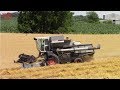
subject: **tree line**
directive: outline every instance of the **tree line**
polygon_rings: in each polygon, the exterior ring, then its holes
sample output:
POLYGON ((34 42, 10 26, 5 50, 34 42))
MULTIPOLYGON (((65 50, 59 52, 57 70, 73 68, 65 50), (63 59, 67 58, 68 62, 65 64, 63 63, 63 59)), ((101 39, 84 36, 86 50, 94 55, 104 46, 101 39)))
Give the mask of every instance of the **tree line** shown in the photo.
POLYGON ((76 17, 78 16, 74 16, 73 18, 73 13, 69 11, 21 11, 19 12, 18 21, 18 28, 19 32, 30 33, 67 33, 74 32, 71 28, 70 29, 71 25, 73 25, 75 19, 75 21, 79 20, 84 21, 91 23, 97 22, 99 21, 99 17, 98 17, 97 13, 93 12, 93 11, 85 13, 88 15, 84 16, 81 16, 83 15, 76 17))
MULTIPOLYGON (((76 31, 72 29, 71 26, 73 26, 75 22, 79 21, 83 21, 89 23, 94 23, 99 22, 99 18, 97 13, 93 11, 88 12, 87 11, 86 16, 81 15, 75 16, 72 15, 75 14, 69 11, 17 11, 19 12, 12 13, 13 18, 14 17, 17 17, 18 24, 17 26, 18 32, 23 33, 53 33, 51 34, 56 33, 72 33, 76 31)), ((107 23, 111 23, 109 22, 104 22, 107 23)))
POLYGON ((4 15, 5 15, 3 19, 1 15, 1 24, 0 32, 8 32, 25 33, 119 33, 119 25, 114 25, 110 24, 113 22, 109 21, 105 21, 99 18, 96 12, 91 11, 86 13, 86 16, 81 15, 73 16, 73 13, 69 11, 20 11, 18 12, 5 14, 1 14, 4 15), (100 20, 102 20, 102 23, 100 23, 100 20), (11 16, 12 14, 12 18, 10 18, 11 16), (114 28, 114 32, 113 30, 114 28), (101 28, 102 27, 104 28, 101 28))

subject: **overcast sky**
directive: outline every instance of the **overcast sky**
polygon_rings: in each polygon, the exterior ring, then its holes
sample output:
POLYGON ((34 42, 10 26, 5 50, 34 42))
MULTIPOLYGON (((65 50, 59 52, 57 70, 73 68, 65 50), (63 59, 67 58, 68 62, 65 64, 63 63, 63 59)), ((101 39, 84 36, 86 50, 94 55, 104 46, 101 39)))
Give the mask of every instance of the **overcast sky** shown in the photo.
MULTIPOLYGON (((100 18, 104 17, 102 16, 108 14, 115 13, 120 15, 120 11, 95 11, 99 16, 99 18, 100 18)), ((85 16, 87 11, 71 11, 74 12, 74 15, 84 15, 85 16)), ((15 12, 17 11, 0 11, 0 13, 15 12)))

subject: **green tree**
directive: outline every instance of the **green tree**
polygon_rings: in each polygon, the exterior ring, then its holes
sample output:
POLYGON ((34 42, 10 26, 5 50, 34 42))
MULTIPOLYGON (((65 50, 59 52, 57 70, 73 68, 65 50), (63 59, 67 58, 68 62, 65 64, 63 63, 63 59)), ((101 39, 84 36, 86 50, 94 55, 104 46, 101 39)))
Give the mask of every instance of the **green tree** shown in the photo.
POLYGON ((86 21, 87 20, 86 16, 81 15, 77 15, 73 17, 73 19, 75 22, 80 21, 86 21))
POLYGON ((69 30, 66 28, 69 27, 71 24, 72 26, 72 15, 74 14, 69 11, 21 11, 19 12, 18 21, 18 30, 21 32, 25 32, 29 33, 27 32, 34 33, 58 33, 62 32, 62 30, 62 28, 60 31, 60 27, 64 28, 67 30, 63 30, 65 32, 63 33, 68 33, 69 30))
POLYGON ((86 13, 87 15, 86 14, 87 20, 87 21, 91 23, 98 22, 99 20, 98 14, 96 12, 92 11, 86 13))

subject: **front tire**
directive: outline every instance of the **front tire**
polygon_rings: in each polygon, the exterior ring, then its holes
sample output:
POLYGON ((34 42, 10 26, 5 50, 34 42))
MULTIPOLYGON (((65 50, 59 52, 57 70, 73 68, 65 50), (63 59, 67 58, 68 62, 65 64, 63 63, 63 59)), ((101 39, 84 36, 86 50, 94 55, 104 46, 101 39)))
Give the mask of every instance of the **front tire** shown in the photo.
POLYGON ((53 54, 49 56, 48 57, 46 61, 46 63, 48 66, 58 64, 60 63, 59 60, 58 56, 54 54, 53 54))

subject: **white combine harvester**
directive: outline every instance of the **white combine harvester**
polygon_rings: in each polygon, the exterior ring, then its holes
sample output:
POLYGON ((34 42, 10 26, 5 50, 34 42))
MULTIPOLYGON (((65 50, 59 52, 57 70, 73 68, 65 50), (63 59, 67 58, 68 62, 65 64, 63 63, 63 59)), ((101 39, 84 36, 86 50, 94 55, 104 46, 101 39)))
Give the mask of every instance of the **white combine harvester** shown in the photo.
MULTIPOLYGON (((39 56, 37 58, 41 57, 45 59, 41 61, 36 61, 36 58, 32 56, 28 59, 27 57, 27 59, 23 58, 22 60, 21 59, 21 58, 16 62, 22 61, 22 64, 23 62, 23 67, 27 67, 40 66, 50 65, 61 64, 69 62, 70 63, 75 62, 79 63, 77 62, 84 62, 88 59, 85 59, 88 58, 89 60, 89 58, 93 57, 93 56, 95 53, 95 49, 100 49, 100 45, 96 46, 98 47, 93 47, 93 45, 91 44, 82 44, 79 42, 72 41, 68 39, 68 36, 65 40, 64 37, 65 36, 50 36, 46 37, 35 37, 34 39, 36 43, 37 49, 39 52, 39 56)), ((25 56, 24 54, 23 56, 25 56)), ((21 56, 22 58, 22 55, 21 56)))

